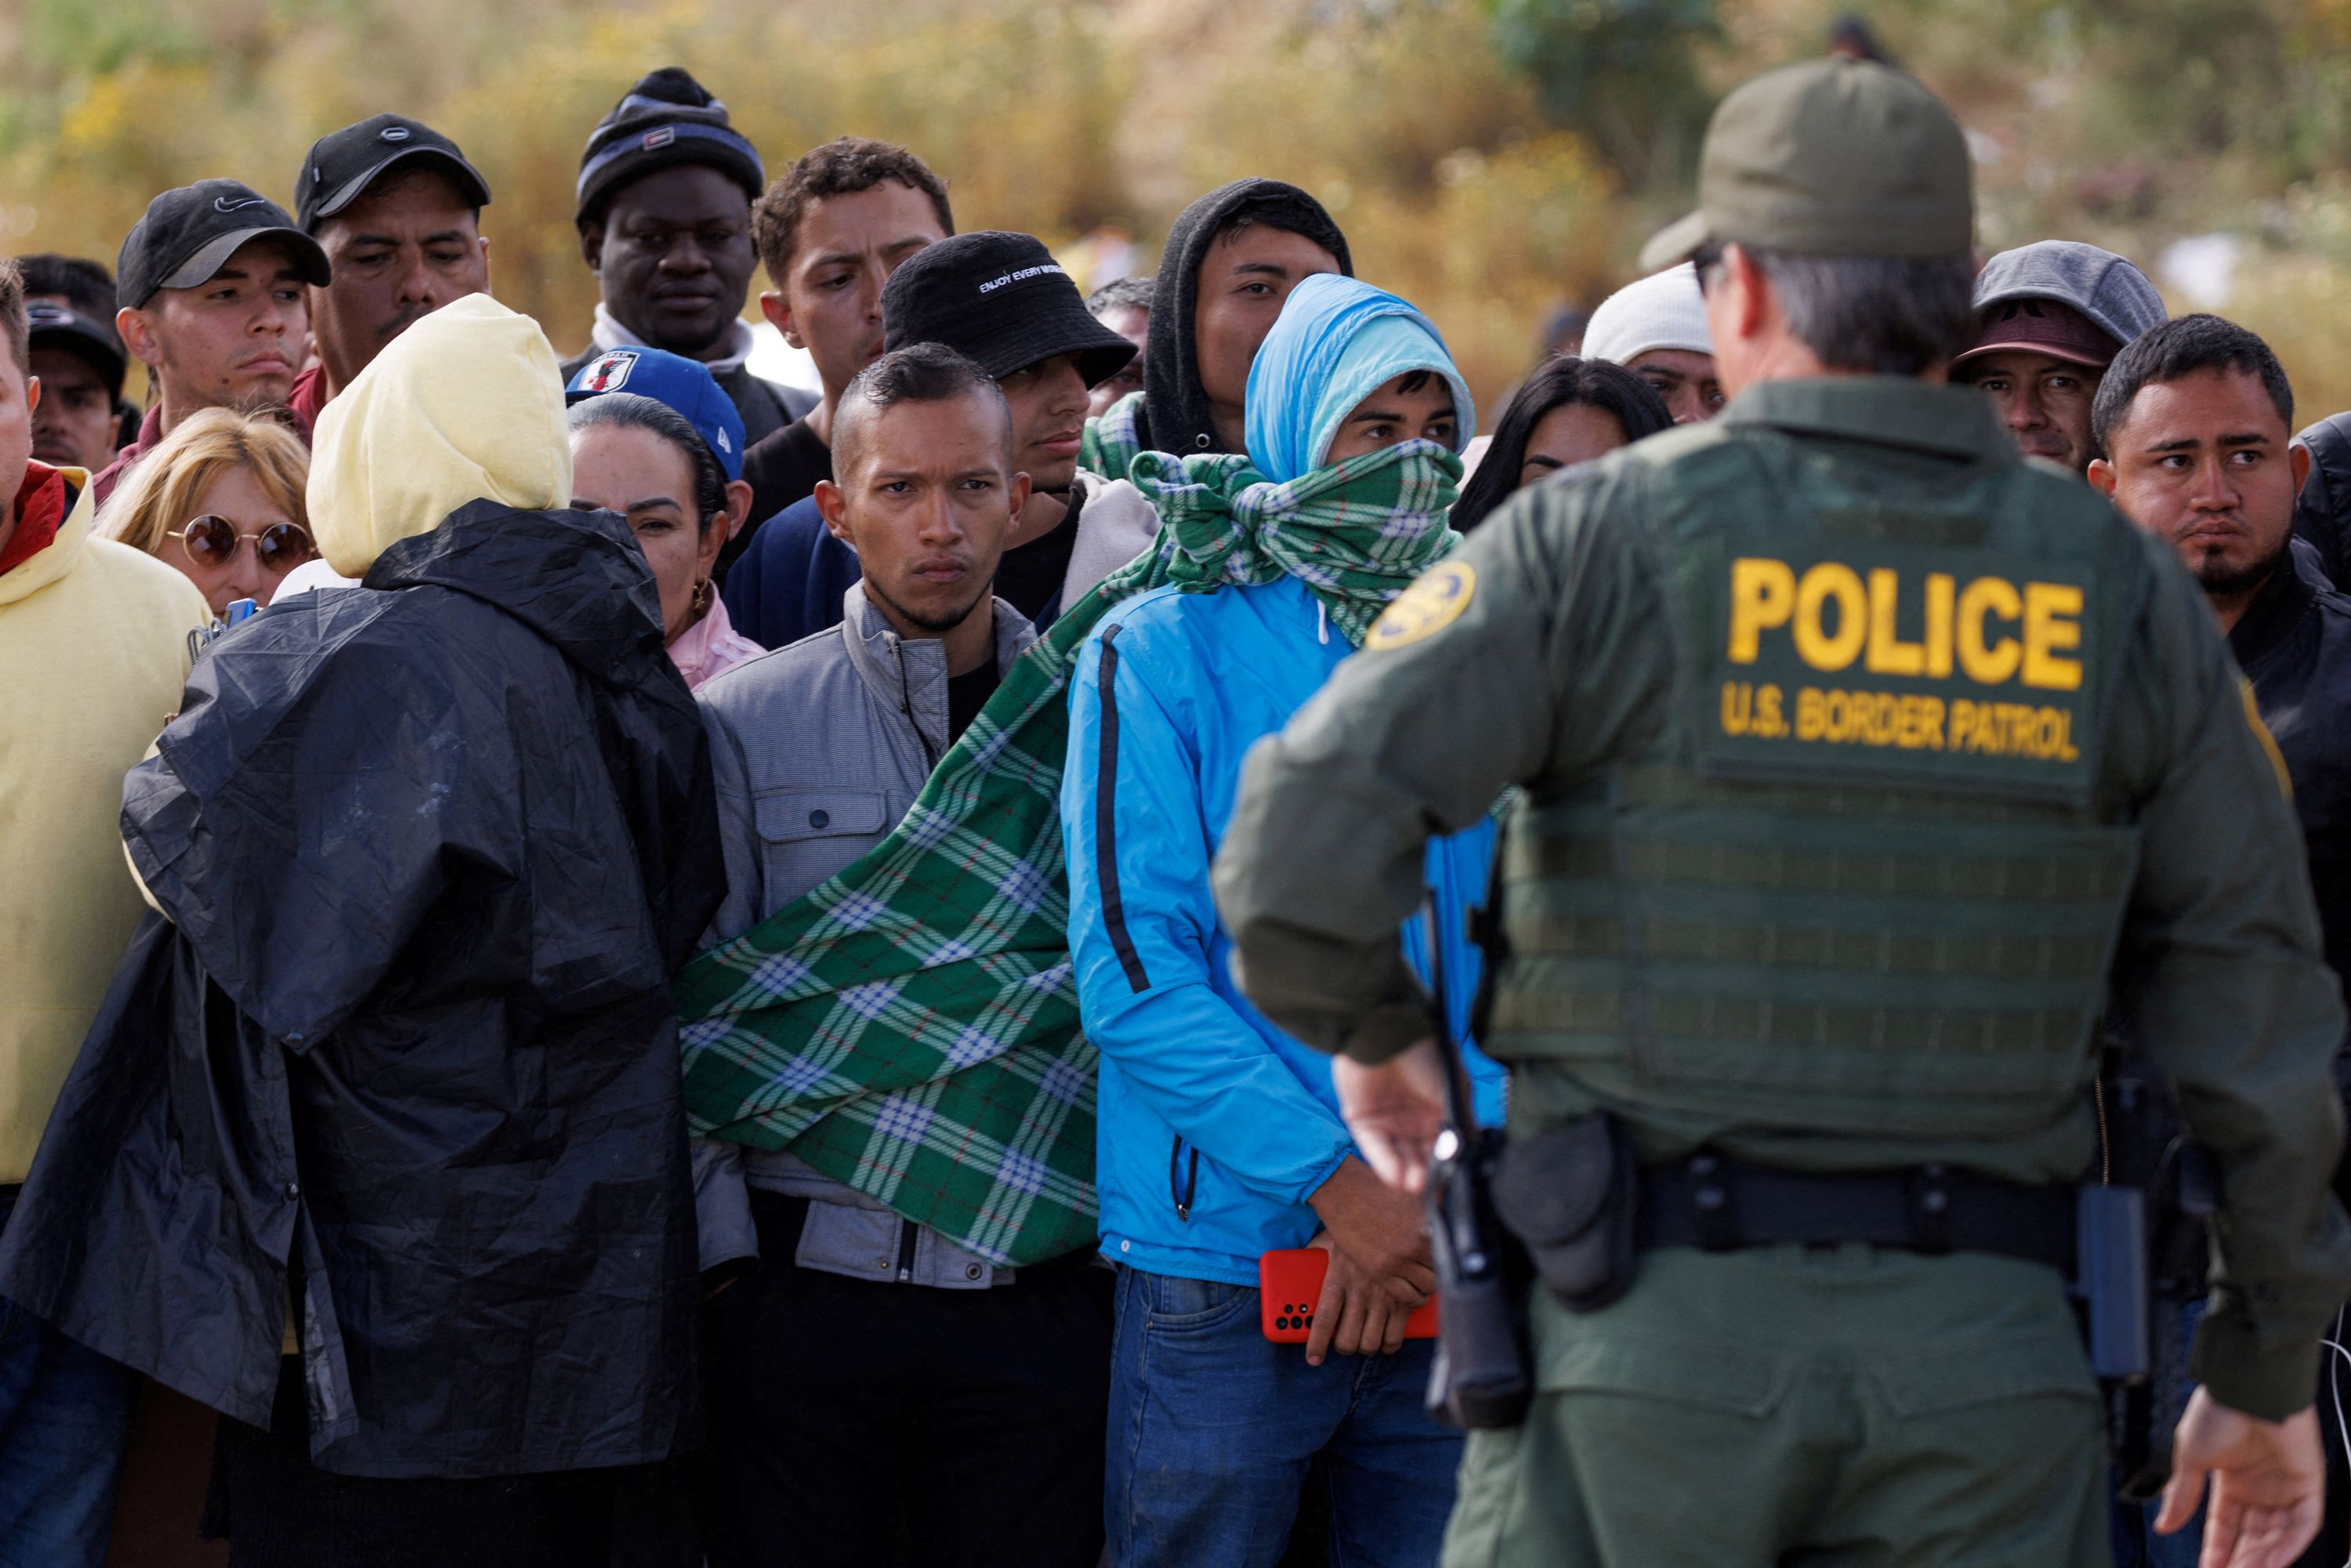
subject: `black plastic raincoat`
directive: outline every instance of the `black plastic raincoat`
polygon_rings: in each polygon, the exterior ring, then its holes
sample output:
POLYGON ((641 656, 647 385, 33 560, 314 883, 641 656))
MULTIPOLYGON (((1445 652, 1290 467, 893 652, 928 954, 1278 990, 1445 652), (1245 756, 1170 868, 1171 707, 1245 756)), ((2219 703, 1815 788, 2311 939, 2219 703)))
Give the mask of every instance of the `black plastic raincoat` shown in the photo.
POLYGON ((74 1337, 244 1421, 267 1426, 289 1286, 295 1293, 317 1463, 345 1475, 463 1478, 632 1464, 666 1458, 695 1441, 695 1250, 671 982, 724 890, 704 728, 664 648, 652 576, 622 521, 608 513, 518 511, 481 500, 381 554, 365 588, 293 597, 235 631, 198 662, 182 713, 126 785, 125 840, 163 919, 141 927, 61 1099, 0 1252, 0 1291, 74 1337))

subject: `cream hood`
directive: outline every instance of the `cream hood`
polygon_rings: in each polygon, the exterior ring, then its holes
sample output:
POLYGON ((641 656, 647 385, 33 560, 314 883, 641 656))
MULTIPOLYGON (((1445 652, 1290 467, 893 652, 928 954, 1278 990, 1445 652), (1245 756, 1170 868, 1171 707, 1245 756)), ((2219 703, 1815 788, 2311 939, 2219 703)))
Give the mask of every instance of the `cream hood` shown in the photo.
POLYGON ((466 502, 484 497, 521 509, 563 508, 570 503, 571 474, 561 382, 557 358, 537 322, 478 294, 461 298, 409 326, 324 410, 316 424, 307 499, 311 529, 323 556, 339 574, 362 577, 382 549, 399 539, 428 532, 466 502))

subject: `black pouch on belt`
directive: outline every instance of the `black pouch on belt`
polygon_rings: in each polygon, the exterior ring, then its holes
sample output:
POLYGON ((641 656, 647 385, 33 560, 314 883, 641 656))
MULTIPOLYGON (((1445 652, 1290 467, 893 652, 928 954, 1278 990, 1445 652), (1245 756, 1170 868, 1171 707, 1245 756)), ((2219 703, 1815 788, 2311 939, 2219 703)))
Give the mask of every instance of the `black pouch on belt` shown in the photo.
POLYGON ((1629 1136, 1614 1116, 1596 1111, 1527 1140, 1512 1140, 1504 1152, 1492 1196, 1501 1221, 1525 1244, 1546 1287, 1569 1310, 1590 1312, 1609 1305, 1629 1290, 1635 1269, 1637 1172, 1629 1136))

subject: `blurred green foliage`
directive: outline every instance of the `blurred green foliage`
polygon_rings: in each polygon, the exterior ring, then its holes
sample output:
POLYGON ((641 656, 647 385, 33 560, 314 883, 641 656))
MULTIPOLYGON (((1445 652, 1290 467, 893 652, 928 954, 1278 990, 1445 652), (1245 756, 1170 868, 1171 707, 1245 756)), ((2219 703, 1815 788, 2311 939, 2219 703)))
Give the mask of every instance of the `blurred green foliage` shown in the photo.
MULTIPOLYGON (((961 225, 1027 229, 1066 249, 1102 226, 1134 235, 1146 267, 1170 219, 1201 190, 1244 172, 1288 177, 1322 194, 1349 233, 1364 276, 1414 298, 1443 327, 1487 409, 1529 364, 1538 321, 1562 300, 1592 302, 1625 277, 1643 237, 1687 204, 1698 128, 1718 93, 1759 68, 1821 52, 1845 0, 12 0, 0 6, 0 57, 16 64, 0 109, 0 246, 111 256, 152 193, 201 176, 230 173, 285 199, 310 140, 385 108, 420 116, 460 140, 497 193, 485 217, 499 297, 539 317, 561 350, 582 342, 594 294, 571 225, 573 178, 588 130, 636 76, 656 64, 684 65, 722 98, 777 172, 806 147, 845 131, 904 141, 947 177, 961 225)), ((2351 0, 1881 0, 1860 9, 1885 45, 1956 106, 1980 157, 1980 234, 1989 248, 2053 235, 2108 244, 2150 265, 2178 237, 2224 230, 2244 242, 2225 308, 2275 340, 2311 413, 2350 404, 2351 193, 2351 0)))

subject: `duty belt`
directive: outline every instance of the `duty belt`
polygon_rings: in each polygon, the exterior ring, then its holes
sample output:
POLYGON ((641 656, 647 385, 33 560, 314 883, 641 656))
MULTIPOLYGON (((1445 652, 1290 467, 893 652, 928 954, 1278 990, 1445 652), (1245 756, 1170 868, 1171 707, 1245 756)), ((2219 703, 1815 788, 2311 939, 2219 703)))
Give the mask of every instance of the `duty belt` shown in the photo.
POLYGON ((1909 1169, 1850 1173, 1804 1173, 1756 1166, 1703 1153, 1681 1164, 1642 1168, 1636 1236, 1639 1248, 1687 1247, 1719 1251, 1791 1244, 1823 1247, 1855 1243, 1937 1255, 1958 1251, 1988 1252, 2049 1265, 2071 1278, 2076 1271, 2077 1192, 2071 1186, 2022 1185, 1931 1164, 1909 1169))

